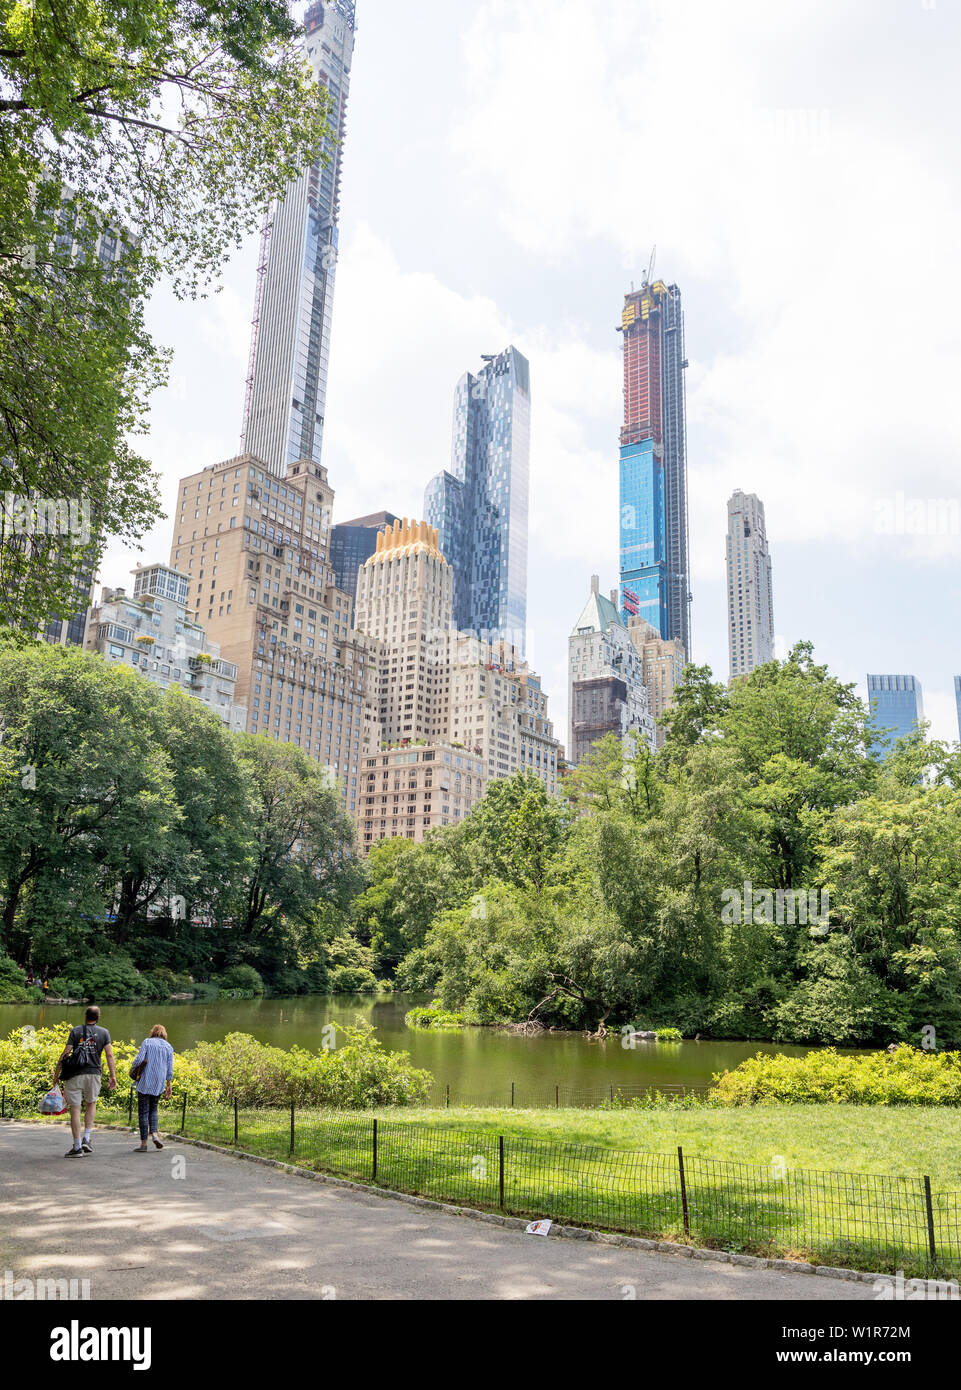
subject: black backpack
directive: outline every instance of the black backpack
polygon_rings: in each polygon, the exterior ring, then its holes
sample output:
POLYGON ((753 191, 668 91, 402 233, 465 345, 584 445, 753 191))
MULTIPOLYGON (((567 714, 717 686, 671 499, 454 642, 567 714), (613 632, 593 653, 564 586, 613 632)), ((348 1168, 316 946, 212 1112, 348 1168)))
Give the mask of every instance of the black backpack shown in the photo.
POLYGON ((63 1062, 61 1066, 61 1079, 68 1080, 90 1065, 96 1065, 99 1056, 96 1037, 87 1037, 86 1030, 87 1025, 83 1024, 81 1040, 74 1044, 72 1053, 63 1062))

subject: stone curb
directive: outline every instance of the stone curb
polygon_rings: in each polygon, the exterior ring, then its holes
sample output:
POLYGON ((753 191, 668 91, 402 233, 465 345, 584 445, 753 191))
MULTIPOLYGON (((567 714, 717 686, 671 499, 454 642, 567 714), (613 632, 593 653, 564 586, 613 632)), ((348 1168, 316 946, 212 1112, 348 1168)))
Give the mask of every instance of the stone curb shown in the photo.
MULTIPOLYGON (((581 1227, 561 1225, 554 1222, 548 1236, 615 1246, 682 1257, 772 1271, 826 1277, 841 1280, 894 1286, 894 1276, 823 1265, 815 1266, 807 1262, 768 1258, 691 1246, 581 1227)), ((164 1132, 165 1139, 272 1168, 290 1175, 336 1187, 509 1229, 524 1232, 529 1223, 527 1218, 504 1215, 452 1204, 338 1177, 287 1163, 280 1160, 241 1151, 171 1132, 164 1132)), ((127 1130, 127 1126, 101 1126, 107 1128, 127 1130)))

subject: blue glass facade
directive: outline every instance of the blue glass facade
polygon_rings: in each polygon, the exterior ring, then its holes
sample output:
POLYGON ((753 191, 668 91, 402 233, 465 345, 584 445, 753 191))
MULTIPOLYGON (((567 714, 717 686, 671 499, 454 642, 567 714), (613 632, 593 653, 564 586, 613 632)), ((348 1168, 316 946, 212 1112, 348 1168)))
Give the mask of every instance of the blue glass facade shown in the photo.
POLYGON ((892 748, 898 739, 912 734, 924 718, 921 684, 912 674, 867 674, 867 685, 872 721, 876 729, 888 731, 883 736, 883 747, 892 748))
POLYGON ((438 530, 440 549, 453 568, 454 586, 453 617, 458 630, 474 632, 485 640, 507 640, 524 652, 526 636, 526 611, 530 408, 529 362, 515 348, 487 358, 479 374, 465 373, 455 391, 451 468, 432 479, 425 491, 424 518, 438 530))
POLYGON ((959 740, 961 740, 961 676, 954 676, 954 685, 957 711, 959 740))
POLYGON ((663 462, 651 438, 638 443, 622 445, 620 451, 620 512, 619 535, 620 585, 619 591, 621 612, 626 615, 640 615, 664 635, 667 623, 667 544, 665 520, 665 479, 663 462))

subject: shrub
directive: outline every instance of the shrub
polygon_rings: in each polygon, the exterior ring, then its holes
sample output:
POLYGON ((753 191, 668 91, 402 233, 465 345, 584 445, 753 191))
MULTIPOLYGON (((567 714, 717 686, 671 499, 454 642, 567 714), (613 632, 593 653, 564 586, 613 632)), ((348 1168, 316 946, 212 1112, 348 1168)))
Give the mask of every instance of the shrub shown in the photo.
POLYGON ((227 990, 240 990, 251 991, 253 995, 262 995, 264 991, 264 984, 261 976, 255 968, 247 964, 237 964, 227 969, 218 981, 221 988, 227 990))
POLYGON ((436 999, 427 1007, 414 1007, 405 1014, 405 1025, 411 1028, 442 1030, 462 1028, 467 1025, 467 1018, 463 1013, 444 1010, 436 999))
POLYGON ((389 1052, 376 1040, 372 1026, 361 1022, 354 1027, 337 1025, 338 1046, 313 1053, 296 1046, 286 1050, 260 1043, 248 1034, 234 1033, 217 1043, 200 1043, 186 1055, 195 1062, 203 1074, 217 1083, 221 1100, 251 1107, 296 1104, 348 1109, 370 1108, 382 1105, 407 1105, 427 1101, 432 1085, 431 1073, 411 1066, 409 1054, 389 1052))
POLYGON ((798 1057, 756 1055, 732 1070, 715 1075, 711 1095, 727 1106, 761 1103, 824 1103, 961 1105, 961 1052, 922 1052, 902 1043, 894 1052, 877 1051, 862 1055, 840 1054, 829 1048, 798 1057))
POLYGON ((43 999, 42 990, 27 985, 25 973, 18 967, 14 961, 5 955, 0 954, 0 1002, 37 1002, 43 999))
MULTIPOLYGON (((36 1110, 43 1095, 49 1089, 55 1064, 67 1041, 71 1025, 63 1023, 46 1029, 17 1028, 0 1041, 0 1080, 6 1089, 7 1104, 14 1109, 36 1110)), ((172 1099, 179 1102, 186 1093, 188 1104, 212 1104, 220 1092, 216 1081, 206 1076, 187 1053, 175 1054, 172 1099)), ((112 1094, 104 1084, 98 1104, 112 1111, 126 1111, 131 1083, 128 1076, 129 1068, 139 1048, 139 1041, 113 1039, 112 1045, 116 1064, 118 1087, 112 1094)), ((109 1027, 109 1018, 103 1022, 109 1027)))
POLYGON ((380 988, 379 982, 371 970, 352 966, 337 966, 330 970, 328 978, 328 988, 331 993, 378 993, 380 988))
POLYGON ((675 1027, 664 1027, 656 1029, 656 1040, 659 1042, 678 1042, 683 1040, 683 1036, 680 1030, 675 1027))
POLYGON ((62 997, 102 1002, 146 999, 166 996, 166 989, 157 995, 157 986, 137 970, 129 956, 124 953, 116 953, 109 956, 88 956, 65 963, 60 974, 50 980, 51 992, 62 997))

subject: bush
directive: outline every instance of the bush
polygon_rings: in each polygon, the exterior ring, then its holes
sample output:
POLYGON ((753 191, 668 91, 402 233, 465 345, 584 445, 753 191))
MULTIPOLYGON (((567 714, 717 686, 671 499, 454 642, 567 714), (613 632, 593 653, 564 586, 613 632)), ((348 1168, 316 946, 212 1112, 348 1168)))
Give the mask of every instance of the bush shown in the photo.
POLYGON ((250 1035, 234 1033, 217 1043, 200 1043, 186 1055, 195 1062, 203 1074, 217 1083, 221 1100, 249 1107, 296 1104, 347 1109, 371 1108, 382 1105, 406 1105, 424 1102, 429 1096, 433 1079, 429 1072, 412 1067, 408 1053, 387 1052, 375 1038, 371 1026, 363 1023, 351 1027, 333 1025, 339 1035, 337 1046, 314 1053, 296 1046, 286 1050, 260 1043, 250 1035))
POLYGON ((683 1040, 683 1036, 680 1030, 675 1027, 664 1027, 656 1029, 656 1040, 659 1042, 678 1042, 683 1040))
MULTIPOLYGON (((64 1023, 51 1028, 41 1029, 17 1028, 0 1041, 0 1080, 6 1089, 7 1105, 16 1110, 37 1110, 42 1097, 50 1087, 54 1066, 67 1041, 71 1025, 64 1023)), ((208 1078, 187 1053, 175 1054, 172 1099, 179 1102, 186 1095, 189 1104, 202 1105, 215 1103, 220 1090, 213 1078, 208 1078)), ((112 1094, 105 1083, 97 1105, 111 1111, 126 1111, 130 1090, 129 1068, 139 1048, 139 1041, 112 1040, 117 1073, 118 1088, 112 1094)))
POLYGON ((264 991, 264 985, 262 977, 255 968, 247 964, 237 964, 225 971, 218 982, 222 989, 251 991, 253 995, 262 995, 264 991))
POLYGON ((328 978, 328 988, 330 993, 378 993, 381 985, 371 970, 352 966, 337 966, 330 970, 328 978))
POLYGON ((14 961, 5 955, 0 954, 0 1002, 17 1002, 22 1003, 43 1001, 42 989, 26 985, 26 975, 14 961))
POLYGON ((902 1044, 892 1052, 882 1051, 859 1055, 838 1054, 833 1048, 816 1051, 801 1057, 757 1055, 730 1071, 715 1075, 711 1095, 728 1106, 762 1103, 820 1103, 961 1105, 961 1052, 930 1053, 902 1044))
POLYGON ((102 1002, 165 998, 168 991, 161 989, 160 995, 156 993, 157 986, 136 969, 130 957, 124 953, 116 953, 109 956, 88 956, 65 963, 60 974, 50 980, 51 992, 61 997, 102 1002))
POLYGON ((414 1007, 405 1014, 405 1025, 411 1028, 443 1030, 462 1028, 467 1025, 467 1018, 463 1013, 444 1010, 436 999, 427 1007, 414 1007))

